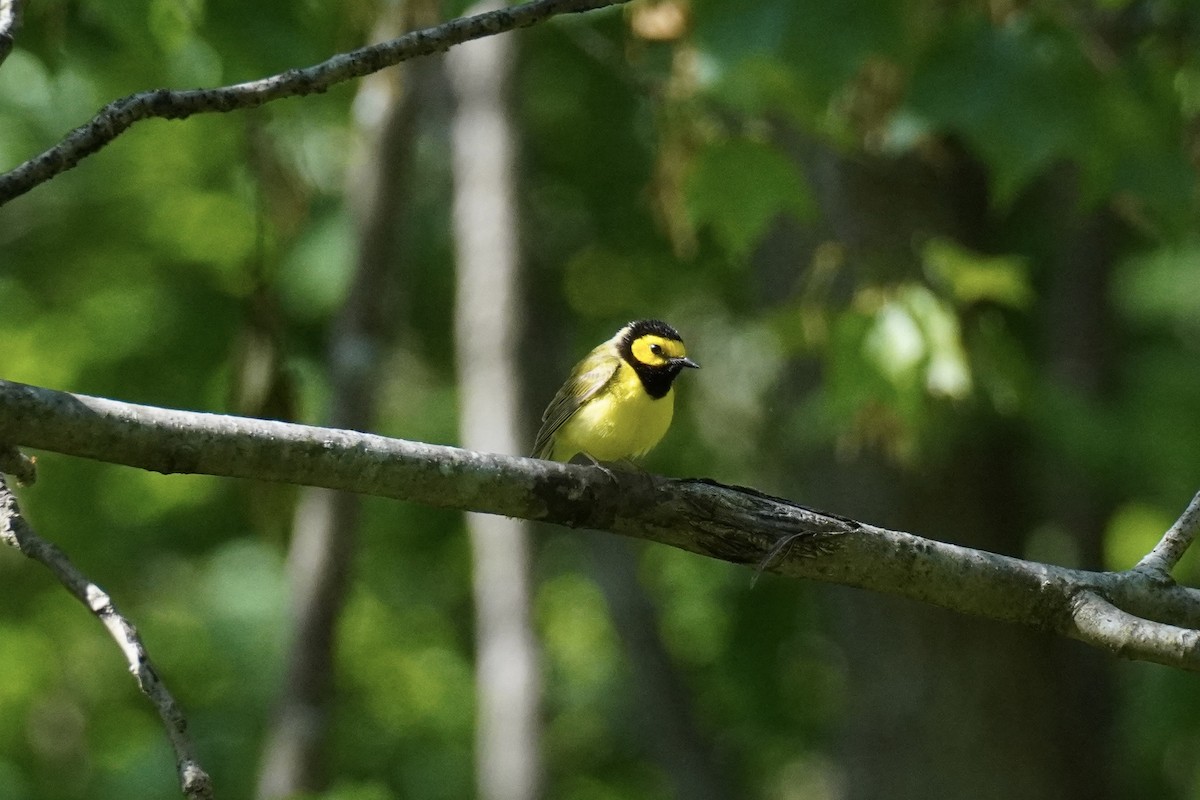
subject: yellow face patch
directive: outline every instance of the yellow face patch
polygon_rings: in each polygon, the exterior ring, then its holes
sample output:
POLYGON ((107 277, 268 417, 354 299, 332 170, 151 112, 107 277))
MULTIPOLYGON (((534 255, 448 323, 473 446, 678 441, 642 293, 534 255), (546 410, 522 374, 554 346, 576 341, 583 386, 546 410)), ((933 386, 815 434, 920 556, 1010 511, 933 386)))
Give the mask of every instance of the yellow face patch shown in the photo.
POLYGON ((631 351, 634 358, 641 363, 650 366, 661 366, 667 364, 671 359, 686 357, 686 351, 682 342, 653 334, 645 334, 634 340, 631 344, 631 351))

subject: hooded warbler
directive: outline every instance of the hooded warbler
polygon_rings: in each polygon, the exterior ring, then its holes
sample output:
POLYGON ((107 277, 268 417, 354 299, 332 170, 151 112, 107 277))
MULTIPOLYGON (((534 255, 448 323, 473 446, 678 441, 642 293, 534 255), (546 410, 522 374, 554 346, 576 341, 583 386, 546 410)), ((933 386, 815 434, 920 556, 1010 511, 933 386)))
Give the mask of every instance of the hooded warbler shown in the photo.
POLYGON ((684 367, 699 368, 688 356, 680 336, 669 324, 656 320, 639 320, 625 325, 609 340, 594 349, 576 365, 543 414, 533 453, 533 457, 566 462, 581 452, 596 461, 615 461, 643 456, 662 439, 672 420, 674 399, 673 382, 684 367))

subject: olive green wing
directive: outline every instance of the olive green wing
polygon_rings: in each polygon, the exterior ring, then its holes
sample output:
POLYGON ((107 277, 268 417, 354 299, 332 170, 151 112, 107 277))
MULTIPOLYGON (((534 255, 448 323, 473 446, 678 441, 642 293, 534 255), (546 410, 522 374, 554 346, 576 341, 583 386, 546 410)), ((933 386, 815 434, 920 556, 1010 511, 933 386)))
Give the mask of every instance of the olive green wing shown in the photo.
POLYGON ((551 459, 554 448, 554 435, 575 413, 578 409, 605 388, 616 375, 621 362, 619 356, 611 352, 605 352, 599 348, 579 362, 542 415, 542 425, 535 440, 533 458, 551 459))

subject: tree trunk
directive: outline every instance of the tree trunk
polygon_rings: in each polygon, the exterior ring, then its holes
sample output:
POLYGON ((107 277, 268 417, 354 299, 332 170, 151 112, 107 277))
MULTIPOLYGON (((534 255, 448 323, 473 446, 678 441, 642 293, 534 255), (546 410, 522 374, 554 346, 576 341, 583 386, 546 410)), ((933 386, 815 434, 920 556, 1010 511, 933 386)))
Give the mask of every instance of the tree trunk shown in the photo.
MULTIPOLYGON (((359 495, 309 487, 302 493, 297 506, 288 559, 291 613, 285 682, 267 733, 256 795, 263 800, 319 791, 325 784, 326 738, 332 713, 336 628, 346 592, 362 502, 359 495)), ((394 75, 382 74, 364 82, 363 91, 385 91, 393 98, 361 168, 366 174, 349 184, 362 189, 356 204, 360 218, 357 264, 349 292, 333 327, 328 348, 331 395, 327 426, 370 431, 375 419, 379 364, 390 338, 394 277, 416 127, 419 77, 432 67, 422 60, 407 68, 411 83, 401 92, 394 75)))
MULTIPOLYGON (((847 657, 850 701, 840 747, 848 798, 1105 798, 1112 780, 1104 768, 1109 736, 1110 683, 1097 655, 1074 643, 995 623, 967 620, 930 607, 853 591, 836 590, 831 614, 847 657)), ((971 413, 971 437, 921 471, 890 466, 881 457, 864 456, 829 470, 827 464, 787 492, 833 510, 854 509, 859 518, 933 537, 955 530, 955 543, 1022 556, 1026 534, 1052 518, 1080 537, 1085 566, 1095 566, 1103 508, 1068 486, 1050 488, 1037 464, 1050 456, 1020 423, 981 409, 971 413)), ((847 160, 818 146, 800 142, 796 149, 813 182, 824 213, 825 229, 802 231, 786 263, 810 263, 812 243, 833 238, 846 246, 855 286, 866 280, 921 280, 913 243, 928 235, 943 235, 984 253, 994 245, 986 197, 986 178, 968 156, 951 146, 936 170, 915 160, 847 160)), ((1050 313, 1046 336, 1057 363, 1092 386, 1102 331, 1104 270, 1071 268, 1071 262, 1105 263, 1104 245, 1079 221, 1070 192, 1053 203, 1062 217, 1053 223, 1065 243, 1054 268, 1056 286, 1039 296, 1047 309, 1075 307, 1074 313, 1050 313)), ((771 258, 788 249, 773 241, 771 258)))
MULTIPOLYGON (((456 326, 461 442, 466 448, 519 455, 527 451, 518 423, 520 367, 517 358, 519 256, 514 134, 509 106, 515 46, 510 35, 500 35, 458 47, 445 59, 456 99, 452 131, 453 166, 455 189, 453 216, 457 263, 456 326)), ((484 800, 531 800, 539 795, 542 773, 539 742, 540 675, 530 608, 529 536, 527 523, 501 517, 471 514, 466 517, 472 551, 476 628, 476 689, 477 695, 476 772, 478 796, 484 800)), ((473 13, 500 6, 490 3, 472 8, 473 13)))

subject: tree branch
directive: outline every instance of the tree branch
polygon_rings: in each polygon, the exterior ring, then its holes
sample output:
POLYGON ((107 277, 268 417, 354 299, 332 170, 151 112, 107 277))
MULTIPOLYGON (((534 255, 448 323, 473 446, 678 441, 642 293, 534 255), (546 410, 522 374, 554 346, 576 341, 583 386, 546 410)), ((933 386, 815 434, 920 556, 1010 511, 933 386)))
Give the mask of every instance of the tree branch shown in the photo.
POLYGON ((1168 584, 1172 582, 1171 573, 1195 538, 1200 529, 1200 493, 1197 493, 1183 513, 1155 547, 1136 565, 1134 569, 1161 583, 1168 584))
MULTIPOLYGON (((109 103, 93 119, 69 133, 59 144, 0 176, 0 206, 78 164, 84 158, 95 153, 140 120, 151 118, 182 119, 195 114, 254 108, 277 99, 324 92, 333 85, 387 68, 409 59, 438 52, 464 42, 531 25, 557 15, 583 12, 626 2, 628 0, 535 0, 527 3, 454 20, 336 56, 304 69, 293 69, 262 79, 219 88, 184 90, 157 89, 141 92, 109 103)), ((0 0, 19 11, 21 0, 0 0)))
POLYGON ((1193 664, 1200 661, 1200 631, 1149 621, 1123 611, 1093 591, 1086 590, 1079 593, 1074 603, 1072 617, 1075 627, 1074 638, 1111 651, 1119 656, 1155 661, 1165 664, 1193 664))
POLYGON ((36 482, 36 460, 22 453, 14 447, 6 445, 0 445, 0 475, 8 474, 17 478, 18 484, 28 486, 36 482))
MULTIPOLYGON (((1134 570, 1121 573, 1091 572, 1037 563, 914 536, 823 513, 748 489, 695 479, 673 480, 642 473, 624 473, 400 440, 370 434, 253 419, 148 407, 0 381, 0 441, 167 473, 196 473, 313 485, 448 507, 596 529, 666 544, 698 554, 781 574, 858 587, 932 603, 954 611, 1018 623, 1096 643, 1095 626, 1081 628, 1077 620, 1080 592, 1091 591, 1132 615, 1170 625, 1200 629, 1200 590, 1163 585, 1134 570)), ((1200 652, 1167 644, 1173 634, 1165 628, 1147 627, 1120 649, 1120 655, 1200 671, 1200 652)))
POLYGON ((210 778, 197 761, 193 745, 187 731, 187 721, 176 702, 159 677, 134 626, 116 608, 107 594, 79 571, 59 548, 37 535, 23 517, 15 497, 0 473, 0 539, 50 570, 65 588, 91 611, 107 629, 121 650, 140 689, 155 707, 159 714, 176 757, 177 773, 184 796, 192 800, 210 800, 213 796, 210 778))

